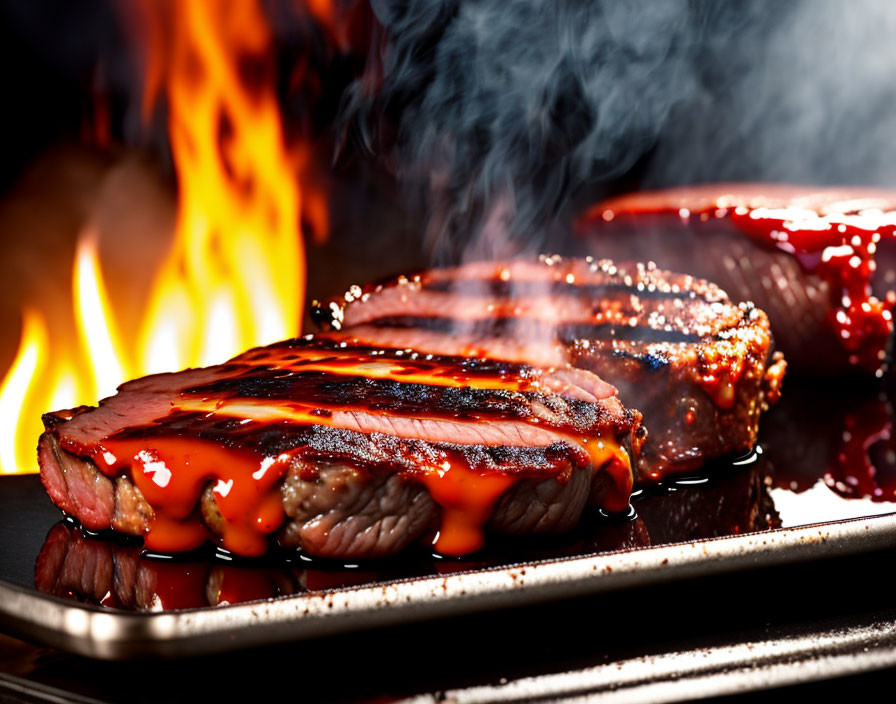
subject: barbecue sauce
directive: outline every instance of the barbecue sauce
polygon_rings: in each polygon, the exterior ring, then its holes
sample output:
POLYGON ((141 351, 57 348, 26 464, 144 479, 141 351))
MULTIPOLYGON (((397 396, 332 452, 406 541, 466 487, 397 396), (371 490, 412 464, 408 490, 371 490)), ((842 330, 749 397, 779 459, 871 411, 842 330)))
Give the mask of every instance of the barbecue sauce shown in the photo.
POLYGON ((684 223, 692 219, 727 219, 761 246, 786 252, 795 258, 803 270, 816 276, 828 285, 830 293, 829 322, 852 365, 881 375, 894 325, 893 318, 896 296, 891 290, 882 301, 872 293, 871 279, 876 267, 875 254, 881 238, 892 238, 896 232, 896 208, 891 197, 856 198, 836 191, 797 194, 769 186, 767 198, 753 187, 734 187, 731 194, 711 186, 624 196, 598 206, 586 215, 587 219, 612 220, 619 215, 676 213, 684 223))
POLYGON ((216 506, 224 520, 220 526, 220 543, 225 549, 241 555, 256 556, 266 553, 267 547, 265 537, 280 526, 284 518, 282 504, 279 499, 279 482, 288 467, 288 457, 260 458, 251 453, 188 437, 162 436, 149 440, 108 438, 93 452, 92 459, 104 473, 111 476, 130 470, 130 478, 156 513, 144 538, 147 549, 163 552, 180 552, 197 548, 211 537, 196 512, 200 497, 206 485, 211 481, 216 506))
POLYGON ((870 399, 856 408, 851 408, 843 414, 842 424, 843 428, 834 446, 829 468, 823 478, 826 485, 838 494, 848 498, 869 498, 873 501, 895 501, 896 493, 893 470, 896 465, 896 443, 893 436, 892 409, 886 397, 875 399, 870 399))
POLYGON ((854 213, 839 213, 822 216, 814 212, 800 209, 735 208, 730 216, 733 223, 762 245, 779 249, 793 255, 804 269, 828 283, 831 293, 831 309, 828 315, 830 324, 836 332, 841 345, 848 351, 850 364, 872 371, 879 369, 884 362, 889 338, 893 331, 893 311, 896 300, 892 294, 882 302, 873 295, 870 281, 875 268, 874 253, 882 235, 893 236, 893 225, 883 226, 882 218, 854 213))
POLYGON ((432 544, 437 552, 448 555, 462 555, 475 552, 483 547, 485 540, 483 528, 492 514, 494 506, 503 494, 518 481, 512 476, 497 474, 483 475, 472 471, 461 457, 446 460, 443 466, 433 471, 425 471, 420 478, 432 497, 442 507, 440 528, 432 544))
POLYGON ((442 510, 435 550, 450 555, 464 555, 482 548, 485 528, 499 499, 522 478, 554 478, 563 482, 570 467, 590 464, 595 472, 608 472, 611 488, 602 499, 602 507, 613 513, 627 509, 632 483, 630 458, 615 436, 596 427, 551 426, 551 420, 522 413, 529 404, 520 394, 551 394, 558 382, 542 383, 541 372, 523 366, 494 362, 451 361, 430 355, 410 357, 400 350, 380 351, 321 347, 298 342, 254 350, 217 369, 215 380, 205 386, 186 388, 172 395, 170 412, 111 434, 85 452, 106 476, 128 476, 154 512, 144 537, 147 549, 163 552, 188 551, 214 539, 227 551, 246 556, 260 556, 268 550, 270 538, 286 520, 279 487, 294 461, 335 460, 372 472, 392 471, 424 485, 442 510), (321 452, 301 442, 271 454, 269 437, 291 434, 295 437, 321 427, 365 432, 356 419, 370 416, 390 422, 404 417, 420 424, 436 419, 495 426, 503 422, 524 422, 561 440, 550 467, 511 469, 477 466, 455 445, 442 448, 435 462, 404 465, 396 460, 389 466, 346 452, 341 456, 321 452), (424 386, 497 395, 474 412, 432 403, 424 417, 415 406, 409 417, 388 402, 408 392, 409 404, 424 386), (378 383, 401 383, 388 399, 380 389, 350 400, 333 391, 334 384, 356 382, 367 391, 378 383))

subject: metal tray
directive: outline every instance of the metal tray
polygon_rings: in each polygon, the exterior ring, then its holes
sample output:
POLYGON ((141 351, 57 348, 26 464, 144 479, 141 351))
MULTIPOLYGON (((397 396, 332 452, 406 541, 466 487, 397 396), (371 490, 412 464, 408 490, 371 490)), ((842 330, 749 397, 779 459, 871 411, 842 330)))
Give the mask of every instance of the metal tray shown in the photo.
MULTIPOLYGON (((10 634, 97 659, 125 659, 146 656, 175 657, 201 655, 457 615, 462 615, 730 572, 885 549, 896 545, 896 503, 840 499, 815 478, 812 489, 795 493, 774 484, 768 458, 721 471, 717 480, 686 479, 667 492, 644 497, 634 503, 642 523, 590 525, 582 534, 556 544, 485 557, 473 563, 391 563, 383 573, 299 593, 211 607, 129 611, 120 606, 99 606, 40 591, 34 586, 35 562, 46 535, 59 520, 59 512, 49 503, 36 476, 0 477, 0 626, 10 634), (640 524, 653 540, 636 539, 640 524), (769 498, 785 510, 772 508, 769 498)), ((324 565, 331 574, 340 570, 324 565)))
MULTIPOLYGON (((880 549, 896 545, 896 515, 892 514, 678 544, 519 563, 451 574, 391 580, 365 586, 310 592, 253 602, 186 610, 129 612, 76 602, 45 594, 9 575, 13 568, 6 554, 1 564, 7 572, 0 581, 0 622, 8 632, 87 656, 108 659, 154 656, 196 655, 388 625, 532 603, 697 576, 880 549)), ((9 496, 39 500, 36 477, 3 479, 3 538, 9 539, 11 526, 22 525, 9 496)))

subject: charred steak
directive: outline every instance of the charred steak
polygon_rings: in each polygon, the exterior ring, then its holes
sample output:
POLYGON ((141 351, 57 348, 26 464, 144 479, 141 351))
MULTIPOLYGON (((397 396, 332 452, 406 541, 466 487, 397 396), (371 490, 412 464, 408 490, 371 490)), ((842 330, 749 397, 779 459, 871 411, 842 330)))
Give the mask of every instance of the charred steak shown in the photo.
POLYGON ((335 338, 354 343, 408 347, 435 353, 526 361, 544 366, 569 364, 598 373, 618 388, 623 403, 642 412, 647 432, 636 481, 647 482, 700 467, 707 459, 748 450, 755 444, 759 416, 776 397, 785 366, 782 357, 772 354, 772 339, 766 315, 750 303, 735 304, 713 283, 639 264, 618 265, 606 260, 542 257, 539 261, 477 262, 454 268, 430 270, 364 288, 356 287, 336 299, 315 303, 312 317, 335 338))
POLYGON ((614 388, 591 373, 571 368, 543 370, 520 364, 351 346, 309 337, 251 350, 222 365, 129 381, 96 408, 84 407, 48 414, 38 448, 42 480, 54 503, 92 529, 112 529, 144 537, 146 547, 164 552, 190 550, 211 539, 232 553, 253 556, 266 552, 272 536, 284 547, 298 548, 310 555, 337 558, 378 557, 395 553, 418 541, 434 541, 436 550, 448 554, 470 553, 482 547, 485 532, 516 534, 568 531, 589 502, 613 513, 627 509, 640 439, 638 413, 623 409, 614 388))
POLYGON ((611 258, 624 259, 648 257, 663 268, 686 271, 713 281, 739 300, 752 300, 768 314, 778 349, 786 355, 792 373, 806 376, 883 375, 887 366, 887 353, 892 344, 896 300, 896 192, 866 189, 804 187, 775 184, 727 184, 721 183, 627 194, 599 203, 578 220, 577 229, 583 249, 611 258))

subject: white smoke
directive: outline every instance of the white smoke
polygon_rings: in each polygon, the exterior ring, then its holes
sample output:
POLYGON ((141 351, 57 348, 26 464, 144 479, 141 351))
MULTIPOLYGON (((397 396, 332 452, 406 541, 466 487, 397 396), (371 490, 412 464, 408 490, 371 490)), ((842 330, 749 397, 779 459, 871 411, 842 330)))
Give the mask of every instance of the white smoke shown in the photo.
POLYGON ((580 203, 613 189, 729 179, 896 185, 896 30, 896 5, 885 0, 774 2, 770 0, 747 2, 591 2, 524 0, 377 0, 373 5, 389 37, 382 55, 382 81, 359 81, 347 102, 346 118, 360 122, 370 148, 392 161, 429 223, 430 244, 444 259, 542 246, 545 232, 568 212, 570 199, 580 203))

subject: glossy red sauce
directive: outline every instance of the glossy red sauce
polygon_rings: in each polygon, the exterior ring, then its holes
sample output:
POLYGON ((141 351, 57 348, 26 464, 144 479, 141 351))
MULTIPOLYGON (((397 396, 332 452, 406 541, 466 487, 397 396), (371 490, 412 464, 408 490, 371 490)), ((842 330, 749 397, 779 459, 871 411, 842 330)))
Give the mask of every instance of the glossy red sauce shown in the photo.
POLYGON ((146 597, 152 600, 143 607, 156 611, 194 608, 207 604, 205 589, 206 585, 207 571, 205 565, 197 564, 187 565, 170 562, 150 561, 146 560, 140 565, 145 573, 141 576, 147 593, 146 597))
POLYGON ((736 399, 735 388, 743 369, 742 361, 727 359, 725 365, 720 365, 718 369, 702 373, 699 380, 701 386, 711 398, 716 407, 722 410, 730 410, 734 405, 736 399))
POLYGON ((216 481, 213 491, 218 509, 225 520, 220 535, 220 543, 225 549, 241 555, 258 556, 267 551, 266 537, 282 524, 284 516, 279 494, 279 484, 288 466, 289 457, 261 458, 254 454, 190 437, 158 437, 151 440, 107 439, 93 452, 92 459, 107 476, 129 471, 132 480, 156 513, 144 540, 147 548, 163 552, 176 552, 194 549, 208 541, 211 537, 196 512, 200 495, 208 481, 216 481))
POLYGON ((878 373, 884 363, 888 342, 893 332, 896 295, 891 290, 883 301, 872 293, 871 279, 876 267, 875 252, 882 237, 892 238, 896 232, 896 199, 892 193, 872 191, 866 196, 836 189, 820 189, 816 192, 779 186, 733 185, 729 191, 723 184, 631 194, 605 202, 588 213, 587 218, 610 221, 619 215, 675 213, 685 222, 692 218, 727 219, 762 246, 790 253, 804 270, 815 275, 828 284, 831 298, 829 322, 849 356, 850 364, 878 373))
MULTIPOLYGON (((215 539, 225 550, 250 557, 266 553, 270 538, 285 521, 280 489, 284 476, 297 455, 314 461, 303 444, 274 456, 260 449, 265 442, 250 442, 255 435, 279 428, 284 432, 315 426, 351 429, 352 413, 369 413, 378 417, 401 417, 400 409, 384 410, 382 398, 346 400, 319 396, 322 383, 335 378, 355 377, 446 387, 482 389, 500 392, 549 391, 540 384, 539 372, 514 365, 450 365, 442 358, 405 358, 393 350, 386 358, 353 350, 323 352, 313 348, 277 346, 251 352, 232 362, 235 377, 245 378, 247 365, 261 381, 244 392, 239 384, 217 389, 214 382, 205 387, 184 390, 172 396, 170 414, 109 435, 90 449, 89 456, 106 476, 128 475, 154 511, 144 542, 149 549, 162 552, 187 551, 215 539), (309 384, 293 389, 297 396, 284 399, 273 397, 286 372, 311 372, 309 384), (200 499, 210 485, 218 515, 203 517, 200 499), (206 437, 223 422, 239 429, 223 431, 224 442, 206 437)), ((470 466, 463 453, 446 450, 433 466, 391 467, 411 481, 420 481, 443 510, 435 549, 456 556, 478 550, 484 544, 484 530, 497 502, 522 476, 470 466)), ((565 427, 554 429, 570 448, 569 456, 558 461, 554 474, 560 482, 565 462, 592 463, 596 471, 609 472, 615 490, 608 493, 604 509, 622 512, 627 506, 633 480, 629 458, 613 437, 606 438, 565 427)), ((479 415, 456 412, 456 423, 484 423, 503 420, 485 406, 479 415)), ((432 407, 430 420, 444 419, 451 409, 432 407)), ((512 421, 545 426, 543 418, 533 417, 512 421)), ((344 461, 362 467, 363 461, 348 454, 344 461)))
POLYGON ((896 440, 893 436, 891 410, 885 400, 870 401, 844 414, 841 433, 835 445, 830 467, 823 477, 826 484, 835 492, 846 497, 869 498, 874 501, 896 501, 896 479, 891 471, 896 464, 896 440))
POLYGON ((496 474, 486 475, 474 472, 459 458, 446 461, 443 467, 424 473, 420 479, 432 497, 442 508, 440 528, 433 544, 438 552, 448 555, 462 555, 474 552, 482 548, 486 540, 482 528, 491 516, 494 506, 500 498, 517 480, 512 476, 496 474))
POLYGON ((882 235, 892 236, 893 226, 888 224, 884 228, 880 219, 856 214, 835 214, 820 216, 816 213, 795 209, 780 210, 735 208, 730 216, 733 223, 764 246, 772 246, 792 254, 806 271, 814 273, 830 285, 832 306, 828 320, 837 333, 841 344, 849 353, 849 363, 874 371, 880 367, 884 359, 889 338, 893 331, 893 312, 895 299, 892 295, 882 301, 872 294, 871 277, 875 269, 874 253, 882 235))
MULTIPOLYGON (((584 448, 591 458, 592 467, 607 473, 612 481, 611 489, 602 497, 603 508, 612 513, 620 513, 628 509, 630 496, 633 486, 633 473, 630 458, 627 452, 623 451, 613 439, 599 438, 586 438, 581 441, 584 448)), ((638 446, 635 450, 636 454, 640 452, 640 447, 643 437, 634 441, 638 446)))
MULTIPOLYGON (((287 580, 276 578, 279 576, 275 570, 262 570, 224 566, 216 566, 216 589, 206 591, 206 598, 211 605, 235 604, 277 596, 282 590, 278 586, 287 580)), ((293 591, 287 588, 287 593, 293 591)))

